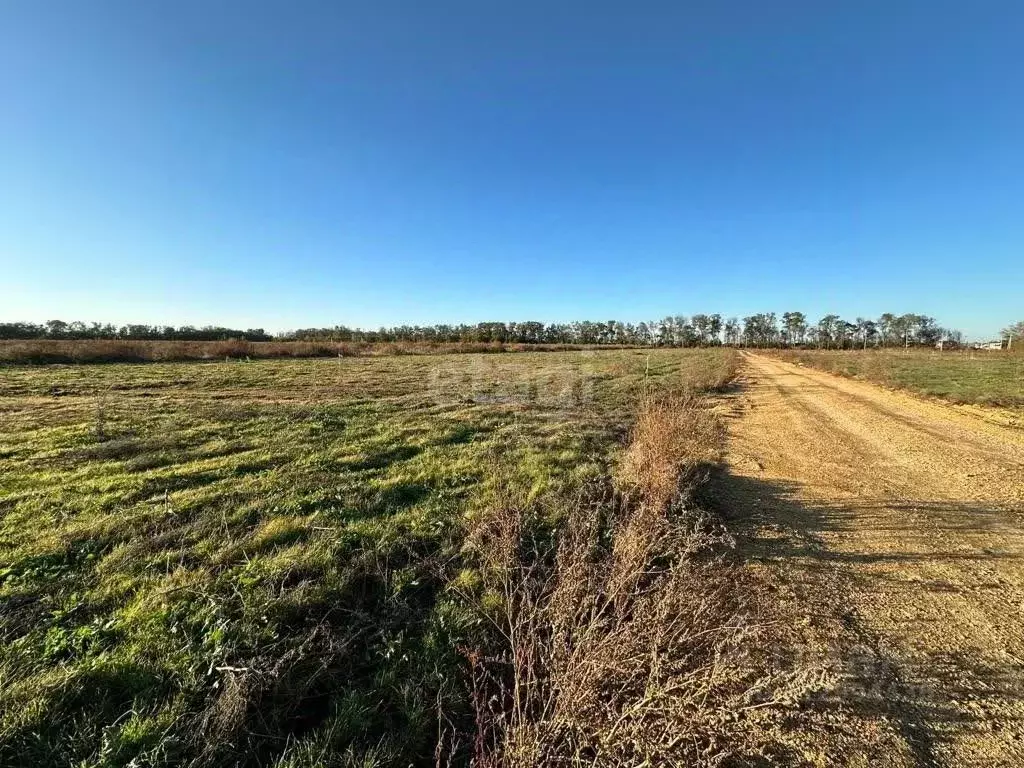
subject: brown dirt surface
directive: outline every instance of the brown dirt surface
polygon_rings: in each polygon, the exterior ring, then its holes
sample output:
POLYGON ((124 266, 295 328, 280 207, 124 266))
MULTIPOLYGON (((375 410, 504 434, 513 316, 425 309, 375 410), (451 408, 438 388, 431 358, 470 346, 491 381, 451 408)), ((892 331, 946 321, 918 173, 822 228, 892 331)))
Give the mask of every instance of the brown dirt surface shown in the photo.
POLYGON ((804 615, 793 635, 794 652, 830 668, 836 685, 803 705, 784 728, 801 762, 820 765, 1024 766, 1024 431, 995 424, 950 406, 749 353, 735 392, 726 399, 729 433, 728 471, 714 491, 732 519, 744 558, 776 583, 782 599, 804 615))

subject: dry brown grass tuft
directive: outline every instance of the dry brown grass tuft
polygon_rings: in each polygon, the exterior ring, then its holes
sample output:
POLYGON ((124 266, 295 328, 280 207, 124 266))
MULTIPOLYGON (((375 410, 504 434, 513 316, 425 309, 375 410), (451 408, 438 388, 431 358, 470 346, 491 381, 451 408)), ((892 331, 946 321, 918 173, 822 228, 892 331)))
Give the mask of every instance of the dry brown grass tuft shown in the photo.
POLYGON ((695 357, 684 371, 683 394, 690 395, 721 391, 735 378, 740 362, 740 357, 734 349, 720 349, 695 357))
POLYGON ((722 439, 721 425, 712 413, 694 396, 661 398, 648 397, 637 415, 630 443, 624 454, 619 474, 620 483, 641 497, 645 505, 657 509, 664 508, 676 494, 693 488, 705 478, 708 469, 720 462, 722 439))
POLYGON ((470 540, 485 581, 483 607, 501 642, 489 653, 471 653, 477 728, 473 764, 506 768, 531 766, 716 765, 739 754, 764 753, 766 738, 746 715, 793 699, 818 682, 815 673, 769 674, 758 650, 765 644, 770 625, 759 618, 764 611, 745 575, 713 553, 730 540, 722 528, 691 503, 692 491, 705 478, 701 469, 718 460, 722 434, 713 417, 694 399, 649 400, 641 410, 619 477, 620 489, 595 489, 562 512, 563 522, 554 538, 538 537, 536 523, 560 512, 507 492, 478 522, 470 540))

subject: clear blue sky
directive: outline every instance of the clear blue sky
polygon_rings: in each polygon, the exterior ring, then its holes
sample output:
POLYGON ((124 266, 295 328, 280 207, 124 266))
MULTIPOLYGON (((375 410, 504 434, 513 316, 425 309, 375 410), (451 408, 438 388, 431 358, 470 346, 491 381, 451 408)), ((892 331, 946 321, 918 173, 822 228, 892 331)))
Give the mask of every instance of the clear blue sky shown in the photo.
POLYGON ((1019 0, 602 2, 370 1, 4 0, 0 8, 0 320, 70 319, 263 326, 270 330, 339 323, 361 325, 499 320, 650 319, 670 313, 784 311, 876 316, 884 311, 928 313, 976 338, 1024 316, 1024 4, 1019 0))

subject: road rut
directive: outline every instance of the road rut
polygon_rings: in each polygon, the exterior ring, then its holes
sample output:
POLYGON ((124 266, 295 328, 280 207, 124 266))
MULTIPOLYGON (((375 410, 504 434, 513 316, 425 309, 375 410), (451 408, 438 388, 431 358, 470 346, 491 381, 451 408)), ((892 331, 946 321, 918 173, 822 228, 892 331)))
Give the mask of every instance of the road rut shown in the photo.
POLYGON ((977 765, 1024 765, 1024 431, 988 423, 954 408, 754 354, 745 354, 744 372, 730 401, 728 473, 723 489, 725 505, 737 519, 741 547, 750 560, 767 569, 822 626, 832 627, 844 683, 832 713, 817 713, 818 752, 808 760, 830 764, 977 765))

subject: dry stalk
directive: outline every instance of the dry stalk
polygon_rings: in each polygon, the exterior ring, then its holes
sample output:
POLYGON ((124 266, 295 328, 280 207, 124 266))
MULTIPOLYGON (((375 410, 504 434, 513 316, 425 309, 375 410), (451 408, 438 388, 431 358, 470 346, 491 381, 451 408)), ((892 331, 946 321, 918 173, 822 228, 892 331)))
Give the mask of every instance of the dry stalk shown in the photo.
POLYGON ((549 541, 532 535, 536 518, 556 513, 551 499, 541 511, 510 494, 481 517, 469 539, 488 592, 497 597, 501 609, 488 611, 501 639, 496 651, 472 656, 477 727, 473 764, 506 768, 534 766, 714 765, 750 747, 754 739, 744 713, 789 701, 810 678, 766 674, 756 651, 768 629, 738 570, 711 553, 728 539, 691 505, 692 492, 720 454, 721 436, 719 424, 693 397, 644 402, 617 480, 617 490, 608 489, 567 505, 556 537, 549 541))

